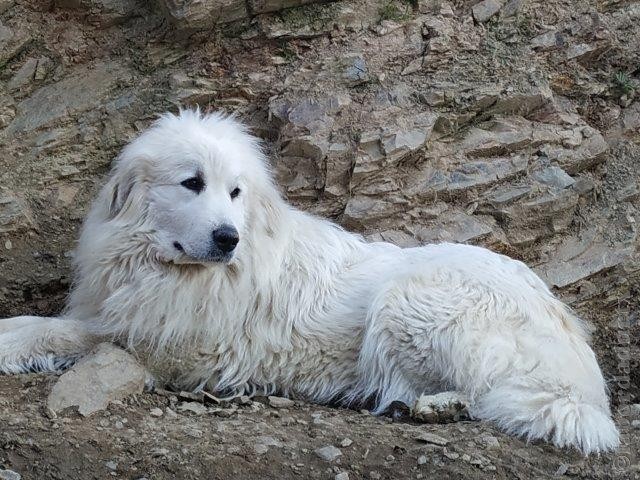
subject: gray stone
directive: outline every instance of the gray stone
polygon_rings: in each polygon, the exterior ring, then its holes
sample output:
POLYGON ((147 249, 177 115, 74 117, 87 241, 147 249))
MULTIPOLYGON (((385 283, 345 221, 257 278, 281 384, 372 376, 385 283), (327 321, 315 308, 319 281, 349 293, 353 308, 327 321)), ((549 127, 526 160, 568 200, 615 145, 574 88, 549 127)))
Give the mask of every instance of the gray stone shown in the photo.
POLYGON ((21 52, 27 45, 30 40, 29 35, 23 31, 16 31, 6 26, 0 21, 0 66, 5 64, 21 52))
POLYGON ((25 230, 35 226, 32 213, 24 201, 13 194, 13 193, 6 190, 0 190, 0 233, 5 233, 25 230))
POLYGON ((340 443, 340 446, 344 448, 351 446, 353 443, 353 441, 352 440, 348 438, 344 438, 340 443))
POLYGON ((281 154, 285 156, 304 157, 311 159, 315 161, 319 161, 323 159, 327 153, 329 146, 327 140, 323 138, 318 138, 310 135, 304 136, 298 136, 285 143, 284 147, 282 149, 281 154))
POLYGON ((254 452, 258 455, 262 455, 268 452, 268 446, 263 444, 262 444, 259 443, 254 445, 254 452))
POLYGON ((15 471, 6 469, 7 470, 0 470, 0 480, 21 480, 21 475, 15 471))
POLYGON ((482 441, 486 448, 489 449, 499 448, 500 447, 500 443, 497 437, 489 435, 482 437, 482 441))
POLYGON ((88 15, 90 21, 104 27, 112 26, 125 21, 136 15, 139 8, 139 3, 135 0, 55 0, 55 5, 60 8, 79 9, 84 10, 88 15))
POLYGON ((15 90, 29 83, 34 80, 36 70, 38 64, 38 60, 34 58, 28 58, 25 62, 7 84, 8 90, 15 90))
POLYGON ((340 76, 346 85, 352 87, 368 82, 370 79, 368 71, 364 57, 360 54, 349 54, 340 57, 341 59, 338 65, 339 65, 341 69, 340 76))
POLYGON ((184 433, 188 436, 197 439, 202 438, 204 433, 202 430, 194 428, 185 428, 184 433))
POLYGON ((636 199, 640 196, 640 190, 638 184, 634 179, 622 186, 616 193, 616 197, 620 202, 628 201, 632 201, 636 199))
POLYGON ((381 144, 385 155, 390 156, 404 153, 409 151, 413 151, 418 149, 424 145, 427 139, 429 132, 419 129, 412 129, 414 130, 402 131, 384 135, 381 139, 381 144))
POLYGON ((504 6, 501 12, 501 16, 508 18, 517 15, 526 3, 527 0, 509 0, 504 6))
POLYGON ((248 14, 245 1, 237 0, 158 0, 161 7, 167 18, 179 29, 186 32, 192 32, 202 30, 210 30, 217 24, 235 21, 248 17, 248 14))
POLYGON ((384 198, 379 198, 362 195, 356 195, 349 199, 345 208, 343 219, 346 225, 357 227, 363 227, 367 225, 375 224, 377 220, 387 217, 402 210, 408 202, 398 197, 388 195, 384 198))
POLYGON ((8 95, 4 94, 0 94, 0 128, 6 127, 14 118, 16 113, 16 109, 15 104, 12 97, 8 95))
POLYGON ((513 203, 529 194, 531 191, 531 187, 527 186, 521 186, 517 187, 505 187, 499 190, 492 192, 492 194, 486 198, 486 202, 495 208, 502 207, 513 203))
POLYGON ((557 47, 559 44, 558 38, 558 34, 556 30, 552 30, 537 36, 532 39, 531 43, 531 47, 535 49, 544 50, 548 50, 557 47))
POLYGON ((561 189, 567 188, 575 184, 575 180, 559 167, 552 166, 544 169, 544 170, 533 173, 533 178, 546 185, 561 189))
POLYGON ((532 132, 515 125, 513 130, 493 131, 472 127, 462 142, 462 146, 468 155, 476 157, 483 157, 503 155, 513 153, 526 147, 532 143, 532 132))
POLYGON ((582 196, 594 190, 595 186, 595 182, 591 178, 586 177, 580 178, 576 181, 572 187, 572 189, 582 196))
POLYGON ((285 124, 290 124, 291 128, 302 129, 307 133, 317 134, 319 130, 325 130, 332 126, 334 122, 333 116, 351 103, 350 96, 343 94, 336 94, 318 98, 309 97, 293 99, 281 98, 277 98, 272 100, 269 105, 269 113, 281 122, 285 124))
POLYGON ((277 448, 281 448, 285 445, 284 444, 283 442, 271 436, 262 436, 257 439, 257 444, 261 444, 266 446, 268 447, 272 446, 277 448))
POLYGON ((582 44, 573 45, 567 49, 566 56, 567 60, 577 59, 578 60, 582 59, 582 58, 591 54, 596 50, 596 46, 592 45, 582 43, 582 44))
POLYGON ((328 462, 332 462, 342 455, 341 450, 334 446, 330 445, 326 446, 314 450, 314 453, 320 458, 328 462))
POLYGON ((518 156, 511 158, 498 158, 487 161, 472 161, 466 162, 457 169, 450 173, 446 189, 450 192, 457 192, 471 188, 484 187, 492 184, 500 180, 510 178, 517 174, 525 171, 529 161, 524 157, 518 156))
POLYGON ((472 6, 472 11, 474 19, 479 23, 483 23, 487 21, 500 11, 504 4, 504 2, 500 0, 484 0, 472 6))
POLYGON ((622 263, 632 255, 633 251, 633 247, 620 248, 601 244, 595 244, 578 256, 567 261, 552 262, 533 269, 548 285, 562 288, 594 275, 602 271, 610 269, 622 263))
POLYGON ((293 400, 286 398, 274 396, 269 396, 268 398, 269 404, 271 407, 278 408, 288 408, 292 407, 296 404, 293 400))
MULTIPOLYGON (((532 113, 544 108, 551 108, 554 100, 553 94, 549 86, 545 85, 537 85, 529 88, 524 91, 520 91, 505 93, 500 93, 495 100, 495 103, 488 108, 485 109, 492 114, 499 114, 518 115, 526 118, 530 117, 532 113)), ((513 118, 513 124, 515 129, 532 128, 533 126, 513 118)), ((476 110, 484 110, 477 105, 476 110)), ((537 127, 544 128, 542 125, 537 127)))
POLYGON ((17 105, 17 115, 5 131, 9 135, 15 133, 30 131, 65 119, 74 114, 99 107, 103 102, 108 93, 120 82, 124 81, 131 76, 117 64, 108 62, 101 62, 93 68, 88 68, 64 79, 57 83, 44 86, 17 105), (41 107, 47 104, 47 108, 41 107))
POLYGON ((109 343, 101 343, 59 378, 48 397, 47 406, 56 413, 68 407, 77 406, 80 414, 86 416, 104 409, 112 402, 116 400, 121 400, 131 395, 141 393, 144 387, 147 374, 145 370, 133 357, 123 350, 109 343))
POLYGON ((602 135, 598 132, 593 130, 586 126, 583 130, 583 137, 585 137, 585 129, 588 133, 578 148, 572 149, 568 149, 554 145, 544 145, 540 149, 551 161, 556 163, 569 174, 574 174, 592 167, 598 163, 604 161, 608 146, 602 135))
POLYGON ((290 8, 313 3, 323 3, 330 0, 249 0, 253 14, 260 14, 278 11, 283 9, 290 8))
POLYGON ((47 57, 40 57, 37 64, 36 69, 34 73, 34 80, 39 81, 44 80, 51 69, 53 64, 51 60, 47 57))
POLYGON ((404 69, 402 70, 401 75, 405 76, 406 75, 410 75, 417 72, 421 70, 425 62, 424 57, 420 57, 416 58, 408 63, 404 69))
POLYGON ((511 243, 515 245, 527 245, 539 239, 556 234, 567 229, 573 219, 574 210, 579 201, 579 195, 571 189, 564 189, 551 191, 540 196, 516 203, 510 206, 487 212, 494 216, 497 220, 502 222, 502 227, 511 243))
POLYGON ((441 446, 446 446, 449 442, 449 440, 435 434, 428 432, 421 432, 413 438, 419 442, 426 443, 441 446))
POLYGON ((423 227, 416 232, 416 236, 421 242, 426 243, 451 242, 462 243, 474 241, 486 237, 492 233, 492 227, 485 221, 481 217, 460 212, 460 213, 450 215, 445 218, 432 227, 423 227))
POLYGON ((624 133, 630 135, 640 133, 640 101, 638 100, 627 108, 624 109, 622 116, 622 124, 624 133))
POLYGON ((201 403, 197 402, 182 402, 177 405, 177 410, 183 412, 189 412, 193 413, 197 415, 202 415, 208 412, 207 408, 201 403))
POLYGON ((15 0, 0 0, 0 14, 4 13, 6 11, 11 8, 15 4, 15 0))
POLYGON ((334 480, 349 480, 349 476, 348 472, 342 472, 335 475, 334 480))
POLYGON ((464 420, 469 418, 469 413, 468 408, 470 401, 466 396, 457 392, 443 392, 433 395, 421 395, 415 403, 411 411, 412 418, 428 423, 443 423, 464 420))

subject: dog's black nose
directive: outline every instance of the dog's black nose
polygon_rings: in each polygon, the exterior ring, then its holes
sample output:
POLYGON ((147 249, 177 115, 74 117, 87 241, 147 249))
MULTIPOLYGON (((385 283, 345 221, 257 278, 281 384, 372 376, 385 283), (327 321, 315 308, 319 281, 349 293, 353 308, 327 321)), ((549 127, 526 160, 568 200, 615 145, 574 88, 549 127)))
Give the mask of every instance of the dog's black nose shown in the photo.
POLYGON ((213 231, 212 235, 215 244, 223 253, 228 253, 234 250, 239 241, 239 236, 238 231, 233 227, 228 225, 224 225, 219 228, 213 231))

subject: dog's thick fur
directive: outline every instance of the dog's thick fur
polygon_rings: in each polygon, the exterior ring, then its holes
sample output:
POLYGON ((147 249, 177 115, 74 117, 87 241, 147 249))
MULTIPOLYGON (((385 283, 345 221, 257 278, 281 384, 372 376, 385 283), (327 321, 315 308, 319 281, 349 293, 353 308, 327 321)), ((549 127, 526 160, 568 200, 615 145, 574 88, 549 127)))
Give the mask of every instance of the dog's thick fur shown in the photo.
POLYGON ((474 246, 444 244, 405 249, 384 243, 368 243, 331 223, 287 206, 275 187, 257 141, 234 119, 184 110, 178 115, 167 114, 125 148, 86 220, 77 249, 75 282, 66 310, 60 318, 20 317, 0 320, 0 372, 13 373, 31 369, 54 370, 74 360, 98 341, 106 338, 119 343, 140 356, 159 380, 192 389, 204 388, 233 395, 271 390, 320 402, 373 400, 379 413, 396 399, 411 405, 421 393, 460 390, 472 399, 472 415, 495 422, 506 431, 532 439, 548 439, 558 446, 572 446, 586 453, 613 450, 618 444, 618 433, 611 417, 604 381, 584 326, 525 264, 474 246), (207 259, 209 232, 224 223, 238 228, 240 240, 231 259, 207 259), (179 183, 197 171, 207 185, 202 193, 191 192, 179 183), (227 193, 237 187, 243 192, 233 200, 227 193))

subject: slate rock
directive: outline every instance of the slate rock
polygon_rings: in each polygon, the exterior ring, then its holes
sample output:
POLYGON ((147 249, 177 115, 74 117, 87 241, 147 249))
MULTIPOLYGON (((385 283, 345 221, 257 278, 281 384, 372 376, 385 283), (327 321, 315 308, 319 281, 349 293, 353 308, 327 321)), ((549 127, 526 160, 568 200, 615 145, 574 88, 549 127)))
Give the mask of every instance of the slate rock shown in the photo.
POLYGON ((78 406, 79 414, 86 416, 106 408, 112 401, 124 399, 131 395, 138 394, 143 391, 147 374, 145 370, 130 354, 110 343, 101 343, 59 378, 48 397, 47 405, 53 412, 59 412, 67 407, 78 406))

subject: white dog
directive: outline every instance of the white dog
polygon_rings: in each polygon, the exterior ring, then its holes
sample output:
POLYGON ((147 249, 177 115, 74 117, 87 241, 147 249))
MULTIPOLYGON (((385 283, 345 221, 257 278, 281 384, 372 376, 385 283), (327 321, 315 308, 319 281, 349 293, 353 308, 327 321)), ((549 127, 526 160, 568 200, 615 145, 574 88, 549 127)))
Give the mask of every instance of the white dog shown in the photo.
POLYGON ((411 405, 421 394, 455 389, 471 397, 473 416, 494 421, 504 430, 531 439, 548 439, 558 446, 572 446, 586 453, 614 450, 620 440, 611 416, 604 381, 583 325, 525 264, 477 247, 449 244, 403 249, 387 243, 368 243, 335 225, 292 208, 279 195, 257 141, 235 120, 218 114, 204 115, 197 111, 183 111, 178 115, 167 114, 125 148, 86 220, 77 249, 75 282, 65 313, 59 318, 20 317, 0 320, 0 371, 54 370, 75 360, 101 339, 113 340, 139 355, 160 381, 186 388, 238 394, 276 391, 318 402, 340 401, 349 404, 371 399, 381 413, 396 399, 411 405))

